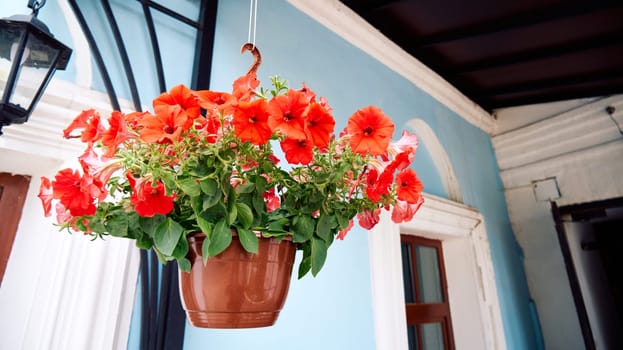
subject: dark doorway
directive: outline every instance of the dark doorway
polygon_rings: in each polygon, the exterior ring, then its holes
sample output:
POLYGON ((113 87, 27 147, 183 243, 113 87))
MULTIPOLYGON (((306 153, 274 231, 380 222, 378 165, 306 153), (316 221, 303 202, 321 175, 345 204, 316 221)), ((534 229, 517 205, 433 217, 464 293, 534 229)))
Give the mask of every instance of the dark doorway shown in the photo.
POLYGON ((623 247, 623 198, 561 207, 558 209, 553 206, 561 246, 580 322, 588 349, 623 349, 623 336, 620 331, 623 327, 623 277, 619 268, 623 262, 621 251, 623 247))

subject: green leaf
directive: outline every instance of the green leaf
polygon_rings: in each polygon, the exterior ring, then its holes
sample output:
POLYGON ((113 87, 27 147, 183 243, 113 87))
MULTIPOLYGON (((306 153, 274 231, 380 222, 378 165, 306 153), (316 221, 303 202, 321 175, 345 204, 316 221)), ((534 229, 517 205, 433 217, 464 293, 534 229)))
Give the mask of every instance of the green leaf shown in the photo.
POLYGON ((147 250, 151 248, 152 248, 153 245, 152 241, 149 236, 145 235, 143 235, 136 239, 136 244, 137 248, 147 250))
POLYGON ((139 223, 145 233, 147 233, 150 237, 154 237, 156 229, 161 223, 165 221, 166 217, 167 216, 161 215, 155 215, 157 216, 149 217, 140 217, 139 219, 139 223))
POLYGON ((263 195, 263 192, 258 192, 253 196, 252 200, 253 208, 254 208, 256 212, 260 213, 265 212, 265 203, 263 195))
POLYGON ((238 216, 236 203, 231 202, 229 202, 234 204, 228 205, 228 224, 233 224, 238 216))
POLYGON ((177 184, 182 191, 186 194, 192 197, 200 195, 201 191, 200 185, 197 183, 196 179, 192 178, 185 178, 187 179, 182 179, 177 181, 177 184))
POLYGON ((216 193, 218 189, 218 182, 212 179, 207 179, 205 180, 204 180, 199 183, 201 191, 206 194, 211 195, 217 194, 216 193))
POLYGON ((248 182, 250 183, 246 183, 238 185, 235 190, 237 194, 245 194, 250 193, 255 189, 255 185, 256 184, 248 182))
POLYGON ((176 184, 174 175, 168 172, 162 172, 160 175, 161 179, 165 186, 168 191, 176 187, 176 184))
POLYGON ((188 259, 184 258, 177 260, 180 270, 184 272, 190 272, 192 267, 190 262, 188 259))
POLYGON ((202 244, 202 258, 204 266, 208 263, 207 262, 209 255, 210 237, 208 236, 206 236, 202 244))
POLYGON ((317 222, 316 229, 316 234, 326 242, 330 241, 331 235, 331 216, 328 214, 321 211, 320 215, 317 222))
POLYGON ((218 203, 222 196, 222 192, 218 189, 214 195, 210 195, 206 194, 202 196, 203 201, 202 206, 203 210, 208 209, 214 206, 218 203))
POLYGON ((293 234, 293 242, 298 243, 304 242, 309 240, 312 236, 314 232, 314 227, 315 225, 314 220, 311 216, 305 215, 300 215, 295 217, 293 221, 293 228, 292 226, 293 234))
POLYGON ((204 218, 206 220, 211 223, 213 223, 217 222, 226 216, 227 214, 226 208, 222 203, 218 203, 218 204, 211 207, 203 211, 199 216, 204 218))
POLYGON ((231 230, 224 219, 223 219, 215 225, 210 241, 208 249, 208 256, 216 256, 227 248, 230 244, 232 240, 232 235, 231 230))
POLYGON ((253 214, 251 208, 247 205, 243 203, 236 203, 237 213, 238 219, 244 228, 247 229, 250 227, 253 222, 253 214))
POLYGON ((239 239, 241 243, 245 250, 251 253, 257 253, 258 251, 259 240, 255 233, 250 230, 238 227, 237 230, 239 239))
POLYGON ((211 236, 212 230, 212 224, 202 216, 201 215, 197 217, 197 223, 202 232, 207 236, 211 236))
POLYGON ((165 255, 171 256, 184 230, 182 226, 171 218, 166 218, 166 220, 160 223, 156 228, 154 234, 154 243, 157 249, 165 255))
POLYGON ((350 220, 342 211, 336 211, 335 214, 336 217, 338 222, 339 229, 342 230, 349 226, 350 220))
POLYGON ((311 250, 309 242, 301 246, 303 247, 302 248, 303 252, 303 257, 301 262, 299 266, 298 275, 298 279, 300 279, 306 275, 310 270, 311 268, 311 250))
POLYGON ((188 242, 186 237, 185 235, 181 235, 175 248, 172 254, 171 255, 178 260, 182 259, 188 254, 189 248, 188 242))
POLYGON ((314 277, 316 276, 323 266, 326 260, 328 247, 323 240, 312 236, 311 245, 311 270, 314 277))
POLYGON ((106 222, 106 229, 112 236, 119 237, 126 237, 128 234, 128 219, 126 215, 122 214, 123 215, 116 215, 109 218, 106 222))

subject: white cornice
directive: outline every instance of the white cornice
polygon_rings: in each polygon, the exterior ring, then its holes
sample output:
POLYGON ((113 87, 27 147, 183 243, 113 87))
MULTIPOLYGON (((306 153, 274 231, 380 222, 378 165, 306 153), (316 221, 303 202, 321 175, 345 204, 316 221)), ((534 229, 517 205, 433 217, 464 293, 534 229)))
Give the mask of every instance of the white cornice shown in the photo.
MULTIPOLYGON (((77 140, 63 140, 62 132, 79 113, 86 109, 93 108, 100 112, 103 118, 107 118, 107 114, 112 111, 108 96, 103 93, 85 88, 63 80, 53 79, 48 86, 45 93, 27 123, 20 125, 13 125, 3 128, 3 134, 0 138, 0 148, 44 157, 52 159, 65 159, 78 156, 84 151, 85 145, 77 140)), ((129 111, 132 107, 128 101, 121 101, 123 109, 129 111)))
POLYGON ((494 120, 492 116, 429 68, 407 53, 346 6, 337 0, 287 0, 294 6, 328 28, 335 33, 376 59, 408 80, 475 126, 490 134, 493 132, 494 120))

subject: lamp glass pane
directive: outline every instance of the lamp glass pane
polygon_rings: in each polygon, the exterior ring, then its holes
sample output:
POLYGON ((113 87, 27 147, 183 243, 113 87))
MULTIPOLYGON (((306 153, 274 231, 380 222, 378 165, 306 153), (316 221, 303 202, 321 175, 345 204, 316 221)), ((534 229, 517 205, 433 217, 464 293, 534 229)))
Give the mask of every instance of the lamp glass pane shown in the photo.
POLYGON ((25 32, 25 26, 15 26, 2 23, 0 30, 0 98, 4 97, 4 93, 16 50, 25 32))
POLYGON ((16 87, 10 102, 23 108, 28 110, 36 95, 44 83, 49 71, 55 68, 56 59, 59 54, 59 50, 46 44, 46 42, 32 33, 28 36, 26 46, 21 61, 18 74, 16 78, 16 87))

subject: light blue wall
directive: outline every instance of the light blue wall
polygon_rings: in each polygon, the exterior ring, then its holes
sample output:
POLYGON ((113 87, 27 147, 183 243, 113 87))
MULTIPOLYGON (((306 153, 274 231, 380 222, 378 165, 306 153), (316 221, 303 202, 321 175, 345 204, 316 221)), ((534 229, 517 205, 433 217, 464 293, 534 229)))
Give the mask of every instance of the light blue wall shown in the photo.
MULTIPOLYGON (((489 136, 463 119, 407 81, 331 32, 284 1, 266 0, 259 3, 256 45, 262 50, 263 62, 257 75, 266 85, 268 77, 277 74, 287 79, 295 88, 303 81, 319 94, 327 97, 334 110, 338 130, 344 127, 347 118, 355 109, 368 105, 379 105, 395 122, 398 130, 405 129, 408 119, 421 118, 429 124, 447 151, 460 183, 465 203, 478 209, 485 217, 500 298, 508 349, 530 349, 536 347, 536 335, 532 326, 529 305, 529 297, 520 250, 513 236, 507 213, 503 190, 489 136)), ((275 327, 261 330, 223 331, 205 330, 188 327, 186 331, 185 348, 195 350, 207 345, 214 349, 240 349, 252 344, 258 349, 296 348, 301 349, 374 349, 374 343, 369 274, 369 263, 366 233, 357 228, 342 242, 338 242, 331 248, 327 265, 316 279, 306 278, 301 281, 294 280, 282 316, 275 327)), ((220 1, 218 12, 212 79, 212 89, 230 90, 232 80, 245 72, 251 61, 250 54, 240 55, 239 48, 247 40, 248 1, 220 1)), ((423 180, 426 192, 442 196, 447 196, 425 146, 419 149, 414 167, 423 180)))

